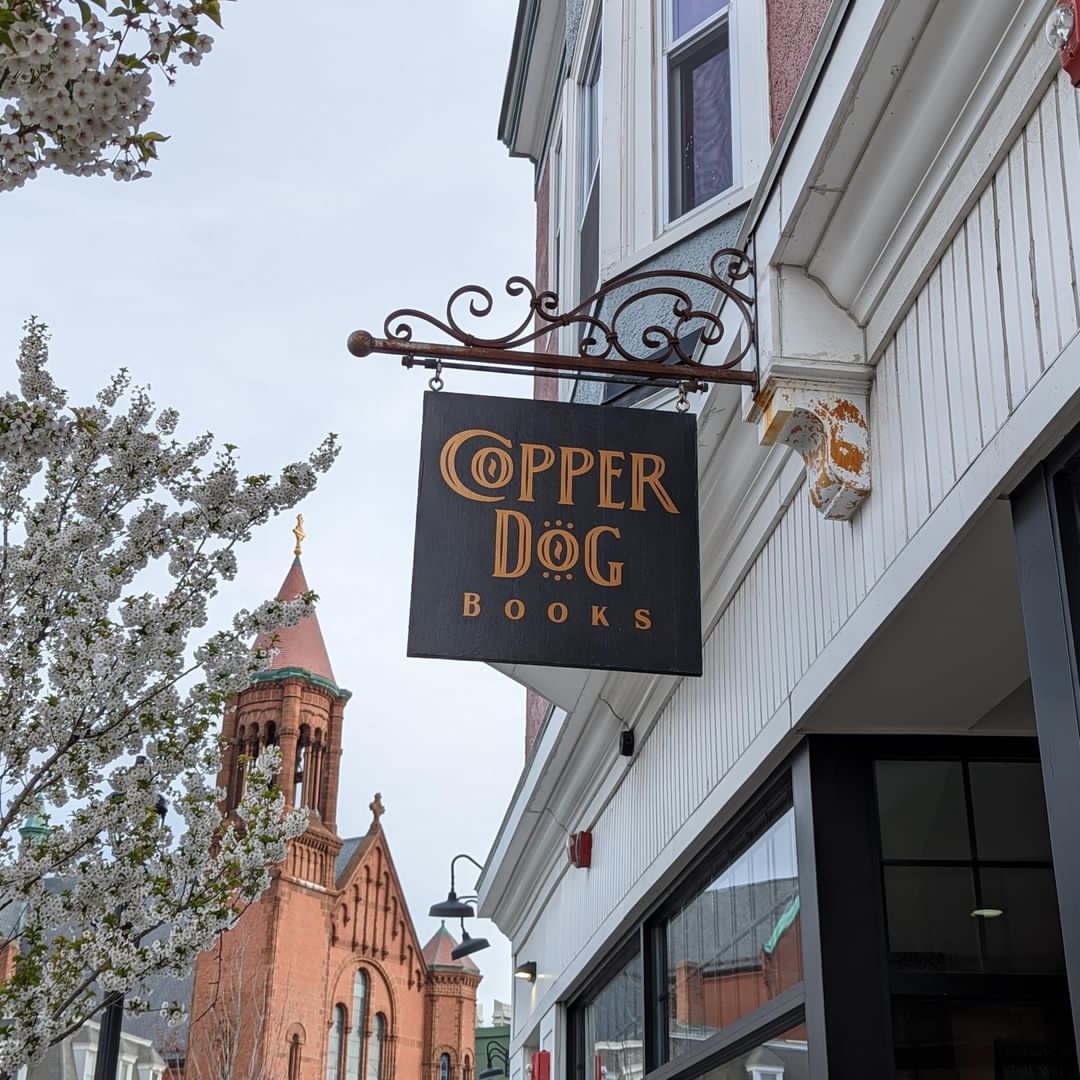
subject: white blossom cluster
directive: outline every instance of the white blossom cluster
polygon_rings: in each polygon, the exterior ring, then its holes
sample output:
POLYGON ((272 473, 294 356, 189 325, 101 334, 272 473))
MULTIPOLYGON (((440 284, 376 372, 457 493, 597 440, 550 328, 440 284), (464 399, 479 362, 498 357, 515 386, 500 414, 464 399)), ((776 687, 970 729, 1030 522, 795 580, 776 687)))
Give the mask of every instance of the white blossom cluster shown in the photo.
POLYGON ((13 1073, 93 1015, 109 990, 133 994, 128 1007, 161 1009, 175 1018, 176 1004, 140 1000, 139 987, 151 973, 181 974, 268 884, 270 868, 285 857, 285 840, 306 828, 306 812, 286 814, 275 780, 280 761, 271 748, 250 765, 238 823, 223 822, 213 778, 220 764, 219 728, 224 708, 270 656, 254 654, 247 642, 309 614, 315 597, 265 604, 194 646, 189 637, 208 624, 207 602, 236 571, 235 549, 257 526, 299 502, 336 457, 336 440, 330 436, 306 461, 286 466, 278 477, 241 474, 231 445, 215 451, 210 436, 179 442, 175 411, 161 411, 121 373, 87 406, 73 407, 47 371, 47 332, 31 319, 19 354, 20 392, 0 394, 0 925, 15 927, 3 947, 16 952, 14 976, 0 987, 0 1072, 13 1073), (33 814, 50 817, 48 835, 19 834, 33 814), (145 574, 155 575, 166 587, 145 591, 145 574), (164 821, 157 811, 160 795, 168 802, 164 821))
POLYGON ((148 166, 165 135, 141 129, 153 110, 152 77, 155 71, 171 84, 179 63, 197 66, 214 42, 204 29, 208 21, 220 25, 220 0, 0 0, 0 191, 18 188, 46 167, 81 176, 110 174, 120 181, 149 176, 148 166))

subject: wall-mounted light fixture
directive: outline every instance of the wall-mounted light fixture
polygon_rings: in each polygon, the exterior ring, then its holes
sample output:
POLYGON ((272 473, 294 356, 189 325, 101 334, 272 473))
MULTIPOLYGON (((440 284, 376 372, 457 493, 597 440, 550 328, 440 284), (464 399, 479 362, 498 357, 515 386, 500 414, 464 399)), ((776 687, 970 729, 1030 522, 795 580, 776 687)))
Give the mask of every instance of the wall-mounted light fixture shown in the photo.
POLYGON ((521 979, 531 983, 535 982, 537 974, 537 966, 535 962, 524 962, 516 966, 513 974, 515 978, 521 979))
POLYGON ((497 1078, 509 1076, 509 1056, 507 1048, 498 1042, 488 1042, 486 1049, 486 1061, 487 1067, 478 1074, 477 1080, 497 1080, 497 1078), (495 1064, 496 1061, 501 1061, 501 1065, 495 1064))
POLYGON ((467 854, 459 853, 452 858, 450 866, 450 889, 446 900, 430 905, 429 916, 440 918, 459 918, 472 917, 474 913, 468 901, 474 898, 458 898, 455 889, 455 865, 458 860, 465 859, 469 861, 482 871, 484 866, 467 854))
POLYGON ((619 752, 620 756, 629 757, 633 757, 635 746, 634 730, 628 728, 621 730, 619 740, 619 752))
POLYGON ((490 943, 487 939, 479 937, 475 938, 470 936, 466 930, 462 919, 461 924, 462 942, 451 950, 451 956, 452 960, 458 960, 473 953, 480 951, 489 947, 490 943))

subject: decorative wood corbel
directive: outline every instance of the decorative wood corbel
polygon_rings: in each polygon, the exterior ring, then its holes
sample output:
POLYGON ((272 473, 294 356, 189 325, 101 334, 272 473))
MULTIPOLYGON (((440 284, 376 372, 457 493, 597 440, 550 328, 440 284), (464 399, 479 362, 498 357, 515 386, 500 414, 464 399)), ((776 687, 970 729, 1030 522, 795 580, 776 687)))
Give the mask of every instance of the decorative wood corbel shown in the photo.
POLYGON ((776 361, 771 365, 756 400, 760 439, 763 444, 783 443, 793 448, 805 461, 811 503, 830 520, 850 520, 871 489, 869 397, 874 371, 871 365, 821 361, 776 361))

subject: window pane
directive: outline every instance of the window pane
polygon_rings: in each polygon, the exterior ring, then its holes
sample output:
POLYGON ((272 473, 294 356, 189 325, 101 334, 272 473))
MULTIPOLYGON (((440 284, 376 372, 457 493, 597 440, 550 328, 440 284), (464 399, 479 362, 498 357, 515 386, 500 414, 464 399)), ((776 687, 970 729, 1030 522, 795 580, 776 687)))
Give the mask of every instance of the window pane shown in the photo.
POLYGON ((701 1042, 801 981, 802 973, 799 904, 793 810, 789 810, 744 853, 728 865, 670 919, 666 926, 669 1054, 672 1060, 694 1049, 701 1042))
POLYGON ((381 1013, 377 1013, 374 1019, 367 1049, 366 1074, 367 1080, 382 1080, 382 1070, 381 1066, 386 1025, 385 1016, 381 1013))
POLYGON ((348 1035, 347 1050, 346 1073, 349 1080, 364 1080, 361 1067, 362 1049, 366 1019, 367 977, 363 970, 355 972, 354 981, 352 1015, 352 1027, 348 1035))
POLYGON ((1001 917, 982 920, 985 937, 985 967, 987 971, 1018 973, 1049 973, 1064 972, 1064 958, 1054 878, 1050 869, 1023 868, 985 869, 981 871, 982 906, 1002 910, 1001 917))
POLYGON ((1050 861, 1051 853, 1041 769, 1037 762, 973 762, 969 765, 978 854, 980 860, 1015 861, 1050 861))
POLYGON ((795 1028, 764 1041, 758 1047, 704 1074, 700 1080, 805 1080, 810 1075, 805 1024, 795 1028))
POLYGON ((587 1060, 593 1063, 592 1072, 585 1075, 606 1080, 638 1080, 644 1073, 643 1040, 643 992, 641 958, 636 956, 607 984, 585 1009, 584 1021, 587 1060))
POLYGON ((900 998, 894 999, 894 1040, 898 1080, 955 1080, 960 1077, 976 1080, 1068 1080, 1077 1076, 1066 992, 1058 1003, 1000 999, 996 1001, 957 1001, 941 995, 932 999, 900 998))
POLYGON ((731 117, 730 57, 726 23, 705 41, 672 61, 670 138, 672 148, 671 217, 677 217, 731 186, 733 181, 731 117))
POLYGON ((978 920, 970 915, 976 906, 973 871, 965 867, 893 867, 884 868, 884 880, 889 946, 894 966, 910 970, 933 971, 970 971, 979 969, 978 920))
MULTIPOLYGON (((579 301, 590 295, 598 288, 599 279, 599 183, 594 183, 580 232, 580 264, 579 301)), ((589 333, 588 324, 583 324, 580 332, 584 335, 589 333)))
POLYGON ((727 6, 727 0, 673 0, 673 39, 676 40, 727 6))
POLYGON ((346 1013, 343 1005, 339 1005, 334 1008, 333 1021, 329 1035, 326 1072, 327 1080, 342 1080, 343 1075, 342 1066, 342 1046, 345 1035, 346 1021, 346 1013))
POLYGON ((581 209, 586 204, 598 165, 601 127, 600 112, 601 92, 600 88, 601 68, 600 44, 598 36, 591 48, 591 53, 582 87, 582 116, 580 157, 582 165, 581 209))
POLYGON ((967 860, 971 855, 961 762, 920 762, 889 761, 876 763, 876 780, 883 858, 901 860, 946 859, 967 860))

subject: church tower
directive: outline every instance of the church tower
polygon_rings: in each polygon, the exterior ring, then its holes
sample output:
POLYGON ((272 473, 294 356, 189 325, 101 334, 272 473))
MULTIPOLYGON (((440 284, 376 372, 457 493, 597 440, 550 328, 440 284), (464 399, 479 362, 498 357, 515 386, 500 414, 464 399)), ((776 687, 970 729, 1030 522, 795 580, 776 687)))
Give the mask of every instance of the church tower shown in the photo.
MULTIPOLYGON (((308 810, 307 831, 290 842, 285 862, 275 870, 269 889, 214 946, 197 960, 192 1002, 186 1080, 293 1076, 294 1068, 275 1064, 282 1051, 277 1027, 283 1023, 302 1033, 301 1048, 320 1052, 325 1026, 322 1003, 299 988, 325 985, 329 977, 327 952, 309 939, 321 940, 332 919, 335 865, 343 844, 336 827, 344 707, 351 693, 337 686, 317 616, 313 613, 269 639, 259 638, 255 647, 275 650, 269 667, 258 673, 225 714, 222 731, 224 747, 217 786, 225 792, 224 811, 231 814, 242 799, 248 764, 268 746, 280 747, 281 765, 278 781, 288 807, 308 810)), ((276 596, 289 601, 310 592, 301 561, 302 517, 298 519, 293 561, 276 596)))
MULTIPOLYGON (((454 962, 448 955, 455 943, 444 928, 422 949, 405 899, 381 821, 385 808, 378 793, 370 805, 372 819, 365 835, 342 838, 338 831, 338 794, 346 704, 350 696, 336 681, 316 614, 256 645, 273 651, 272 661, 237 697, 223 719, 223 757, 218 779, 226 814, 233 812, 243 795, 249 763, 271 745, 281 748, 279 782, 287 807, 307 810, 307 830, 289 843, 285 861, 274 870, 268 890, 196 961, 183 1080, 470 1080, 474 1077, 475 996, 481 973, 467 960, 454 962)), ((298 519, 294 557, 277 597, 289 601, 310 591, 301 562, 302 522, 298 519)))

